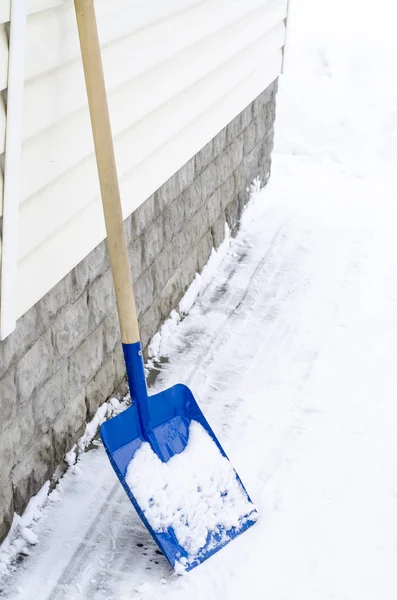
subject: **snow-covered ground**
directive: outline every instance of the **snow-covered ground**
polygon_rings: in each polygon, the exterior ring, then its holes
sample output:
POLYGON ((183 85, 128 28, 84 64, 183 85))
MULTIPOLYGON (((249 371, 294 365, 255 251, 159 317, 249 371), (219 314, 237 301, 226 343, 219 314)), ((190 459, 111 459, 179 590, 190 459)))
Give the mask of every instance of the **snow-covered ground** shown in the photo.
POLYGON ((36 543, 11 576, 3 580, 0 595, 8 600, 125 600, 130 599, 251 600, 395 600, 397 593, 397 378, 395 360, 397 354, 396 183, 397 135, 397 44, 393 29, 395 9, 385 0, 369 6, 357 1, 291 0, 290 38, 284 78, 279 92, 276 149, 271 180, 264 191, 254 194, 238 235, 202 292, 186 318, 179 322, 175 315, 153 346, 163 358, 153 392, 181 381, 189 384, 261 514, 258 523, 184 578, 175 575, 140 522, 108 462, 102 447, 89 451, 67 473, 33 525, 25 527, 27 538, 36 543))

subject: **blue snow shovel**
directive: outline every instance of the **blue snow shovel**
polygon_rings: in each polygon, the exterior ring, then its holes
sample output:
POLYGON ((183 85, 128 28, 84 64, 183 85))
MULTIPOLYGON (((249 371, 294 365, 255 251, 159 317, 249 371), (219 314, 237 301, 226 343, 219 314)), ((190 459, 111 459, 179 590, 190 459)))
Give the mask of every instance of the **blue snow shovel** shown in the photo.
POLYGON ((179 542, 173 527, 156 530, 150 524, 144 507, 140 506, 126 481, 127 470, 137 451, 147 441, 153 452, 165 463, 184 451, 189 441, 189 429, 192 421, 196 421, 204 428, 218 448, 223 457, 227 457, 189 389, 184 385, 178 385, 151 396, 147 392, 131 275, 128 257, 108 109, 93 0, 75 0, 75 5, 95 150, 107 235, 125 362, 132 403, 128 409, 103 424, 100 433, 110 461, 120 481, 141 519, 172 566, 184 565, 185 570, 191 570, 257 521, 257 513, 237 474, 235 476, 248 507, 247 513, 233 527, 215 526, 208 534, 205 543, 193 558, 179 542))

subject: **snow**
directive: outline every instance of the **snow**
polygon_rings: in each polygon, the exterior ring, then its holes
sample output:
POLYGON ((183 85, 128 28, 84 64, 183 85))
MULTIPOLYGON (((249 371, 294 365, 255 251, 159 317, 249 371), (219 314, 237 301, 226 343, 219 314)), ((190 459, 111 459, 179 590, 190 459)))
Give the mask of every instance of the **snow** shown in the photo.
MULTIPOLYGON (((396 239, 397 77, 396 7, 387 0, 372 3, 336 0, 290 0, 291 10, 289 47, 278 97, 275 150, 270 181, 263 192, 256 192, 243 218, 243 228, 183 319, 176 313, 156 340, 154 357, 159 374, 151 391, 156 392, 180 381, 189 385, 262 516, 258 523, 188 575, 177 577, 139 520, 113 472, 102 446, 78 456, 79 474, 69 468, 42 510, 42 518, 27 526, 39 539, 35 546, 28 545, 19 533, 16 539, 30 553, 1 584, 6 600, 111 600, 148 599, 233 600, 265 598, 273 600, 395 600, 397 585, 397 413, 396 394, 397 314, 396 239)), ((0 565, 9 560, 2 545, 0 565)))
POLYGON ((179 311, 181 315, 185 315, 189 313, 194 303, 211 280, 219 268, 230 247, 230 230, 226 222, 225 225, 225 238, 216 251, 213 247, 208 263, 204 267, 201 274, 197 273, 195 278, 180 302, 179 307, 179 311))
POLYGON ((112 404, 106 402, 98 408, 93 418, 87 425, 85 431, 83 435, 80 439, 78 443, 79 450, 82 452, 86 449, 94 438, 97 433, 100 426, 106 419, 109 413, 109 417, 113 412, 113 408, 112 404))
POLYGON ((122 403, 116 398, 110 398, 108 401, 103 403, 97 410, 93 418, 86 426, 84 433, 78 441, 66 455, 65 460, 70 467, 74 465, 80 452, 81 454, 87 449, 98 433, 100 426, 108 419, 116 415, 124 409, 127 403, 122 403))
MULTIPOLYGON (((48 480, 36 495, 32 497, 22 516, 15 513, 9 534, 0 547, 0 578, 9 574, 9 567, 19 555, 29 555, 29 547, 37 544, 39 540, 37 534, 31 529, 36 527, 36 522, 41 518, 43 510, 47 503, 51 484, 48 480)), ((87 425, 84 434, 65 456, 65 461, 74 474, 81 474, 77 463, 79 457, 86 449, 93 440, 105 419, 117 414, 126 407, 126 402, 122 403, 116 398, 112 398, 97 409, 95 416, 87 425)), ((62 486, 58 484, 58 489, 54 491, 52 499, 56 498, 58 492, 62 486)))
POLYGON ((212 438, 198 422, 192 421, 189 428, 189 441, 184 451, 172 457, 167 463, 163 463, 153 451, 148 443, 143 443, 134 456, 127 469, 126 481, 153 530, 159 533, 172 528, 180 545, 188 553, 188 558, 179 561, 183 567, 196 560, 209 539, 216 533, 225 533, 232 528, 241 529, 249 515, 253 519, 254 508, 236 477, 235 471, 227 458, 222 455, 212 438))
POLYGON ((9 574, 9 567, 19 554, 29 555, 29 547, 38 543, 38 538, 34 530, 36 521, 40 518, 42 509, 46 503, 51 482, 47 481, 36 495, 31 498, 22 517, 15 514, 9 534, 0 547, 0 578, 9 574))
POLYGON ((153 362, 160 362, 160 355, 159 353, 162 341, 166 339, 170 336, 172 336, 172 332, 181 319, 180 314, 173 310, 159 332, 154 335, 148 347, 149 365, 153 362))

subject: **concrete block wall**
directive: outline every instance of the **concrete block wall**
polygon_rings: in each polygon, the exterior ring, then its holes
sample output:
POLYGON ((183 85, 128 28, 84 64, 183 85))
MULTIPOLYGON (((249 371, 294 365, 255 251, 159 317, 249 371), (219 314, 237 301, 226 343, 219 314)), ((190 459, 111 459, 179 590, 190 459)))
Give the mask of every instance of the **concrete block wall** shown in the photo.
MULTIPOLYGON (((14 511, 21 515, 29 500, 63 463, 65 454, 74 444, 97 409, 112 393, 126 393, 126 381, 106 242, 103 242, 84 260, 18 321, 16 332, 0 344, 0 542, 9 529, 14 511)), ((125 223, 137 304, 142 342, 144 347, 179 301, 195 276, 207 262, 213 247, 217 248, 224 238, 225 220, 234 234, 237 230, 239 218, 248 199, 247 187, 256 175, 266 184, 270 174, 277 82, 274 82, 224 129, 130 216, 125 223)))

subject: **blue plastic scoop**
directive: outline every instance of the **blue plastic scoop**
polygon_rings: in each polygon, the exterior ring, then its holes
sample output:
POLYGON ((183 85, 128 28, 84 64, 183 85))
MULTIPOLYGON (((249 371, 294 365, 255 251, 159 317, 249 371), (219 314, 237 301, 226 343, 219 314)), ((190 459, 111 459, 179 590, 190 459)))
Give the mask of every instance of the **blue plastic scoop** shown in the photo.
POLYGON ((239 526, 228 529, 220 525, 208 533, 205 545, 192 557, 185 548, 180 545, 174 531, 170 528, 164 531, 155 531, 146 517, 144 511, 133 494, 126 481, 127 470, 135 454, 145 441, 149 442, 152 449, 163 462, 184 451, 189 441, 189 429, 192 421, 199 423, 207 432, 214 442, 222 456, 226 455, 189 389, 186 385, 179 384, 152 396, 147 395, 140 343, 123 346, 132 401, 132 406, 122 413, 103 424, 100 431, 103 442, 112 465, 130 500, 161 550, 174 568, 183 564, 186 571, 190 570, 220 549, 238 535, 255 523, 258 515, 250 499, 237 474, 235 475, 249 506, 247 514, 241 515, 239 526))
MULTIPOLYGON (((177 385, 156 395, 148 396, 147 392, 135 304, 126 242, 107 102, 93 0, 75 0, 76 13, 96 157, 119 320, 132 406, 125 411, 102 425, 100 433, 111 463, 127 494, 145 525, 166 557, 176 569, 190 570, 222 547, 253 524, 257 518, 257 513, 236 473, 229 469, 229 488, 224 482, 220 488, 215 481, 210 481, 210 486, 207 490, 207 504, 212 510, 208 489, 214 490, 214 504, 220 509, 211 516, 211 528, 204 528, 206 535, 201 535, 199 547, 192 553, 172 526, 152 526, 150 519, 150 503, 155 503, 157 498, 148 498, 149 502, 142 506, 126 481, 127 472, 134 471, 135 459, 140 448, 148 448, 164 463, 189 450, 189 439, 192 424, 197 423, 208 433, 211 446, 213 441, 219 451, 213 455, 229 468, 226 455, 201 411, 190 390, 185 385, 177 385), (224 515, 233 503, 232 487, 240 500, 240 511, 234 519, 225 519, 224 515), (246 508, 241 514, 241 506, 246 508)), ((208 514, 200 512, 191 516, 189 511, 177 506, 177 511, 172 517, 187 535, 194 524, 188 520, 194 519, 196 527, 200 516, 208 522, 208 514), (183 521, 178 522, 179 510, 183 521)), ((196 465, 192 464, 180 478, 192 478, 196 465)), ((167 492, 166 483, 162 491, 167 499, 167 492)), ((198 482, 196 493, 200 495, 200 486, 198 482)))

